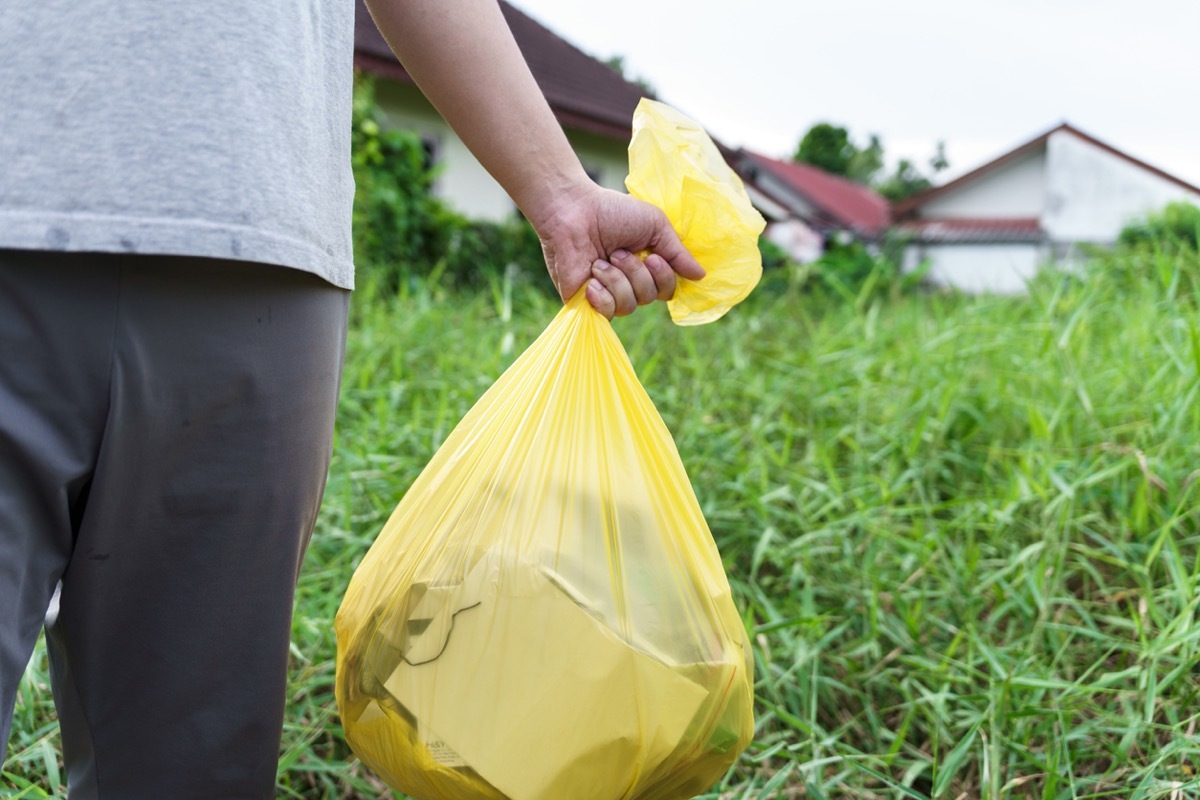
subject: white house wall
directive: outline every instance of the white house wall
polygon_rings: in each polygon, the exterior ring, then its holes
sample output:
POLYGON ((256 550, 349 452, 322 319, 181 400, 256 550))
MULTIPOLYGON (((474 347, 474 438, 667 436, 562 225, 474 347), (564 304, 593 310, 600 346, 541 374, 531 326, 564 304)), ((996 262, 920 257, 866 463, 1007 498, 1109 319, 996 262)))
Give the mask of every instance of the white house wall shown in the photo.
POLYGON ((619 141, 582 131, 568 130, 566 135, 586 171, 602 187, 624 191, 624 182, 629 172, 628 149, 629 139, 619 141))
POLYGON ((786 220, 769 223, 764 232, 766 238, 781 248, 794 260, 802 264, 810 263, 818 259, 824 251, 824 237, 818 232, 799 219, 794 218, 786 220))
MULTIPOLYGON (((798 195, 795 189, 769 171, 759 171, 755 178, 755 183, 764 191, 774 197, 785 198, 787 203, 787 215, 794 216, 804 219, 813 219, 817 214, 817 208, 806 199, 798 195)), ((756 189, 756 196, 762 196, 756 189)))
POLYGON ((792 218, 793 214, 787 207, 763 193, 750 183, 744 186, 753 206, 765 217, 768 222, 776 222, 785 221, 792 218))
POLYGON ((1042 250, 1037 244, 935 244, 909 247, 905 254, 905 271, 913 271, 926 259, 932 262, 926 278, 933 285, 957 289, 968 293, 1019 294, 1026 292, 1027 283, 1036 273, 1042 261, 1042 250))
MULTIPOLYGON (((389 126, 414 132, 433 145, 435 162, 439 170, 434 189, 435 193, 457 211, 472 219, 501 221, 512 217, 516 210, 515 204, 472 154, 421 93, 410 85, 379 79, 376 83, 376 98, 389 126)), ((568 138, 588 173, 603 186, 621 190, 628 170, 627 144, 580 132, 568 132, 568 138)))
POLYGON ((1044 177, 1047 165, 1045 153, 1039 151, 982 177, 941 197, 933 199, 920 208, 920 217, 931 218, 1039 217, 1043 211, 1045 195, 1044 177))
POLYGON ((1135 164, 1066 131, 1058 131, 1051 136, 1047 144, 1048 157, 1046 203, 1041 225, 1053 242, 1078 242, 1112 244, 1125 224, 1173 201, 1189 199, 1193 202, 1200 201, 1199 196, 1135 164))

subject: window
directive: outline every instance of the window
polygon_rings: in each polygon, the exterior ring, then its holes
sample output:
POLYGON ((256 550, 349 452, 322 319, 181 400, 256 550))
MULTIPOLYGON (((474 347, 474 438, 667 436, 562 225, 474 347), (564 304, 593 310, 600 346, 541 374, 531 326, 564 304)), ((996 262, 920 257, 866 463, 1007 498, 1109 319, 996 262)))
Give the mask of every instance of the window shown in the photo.
POLYGON ((438 164, 441 147, 441 143, 438 137, 428 134, 421 135, 421 141, 424 152, 424 159, 423 166, 427 171, 438 164))

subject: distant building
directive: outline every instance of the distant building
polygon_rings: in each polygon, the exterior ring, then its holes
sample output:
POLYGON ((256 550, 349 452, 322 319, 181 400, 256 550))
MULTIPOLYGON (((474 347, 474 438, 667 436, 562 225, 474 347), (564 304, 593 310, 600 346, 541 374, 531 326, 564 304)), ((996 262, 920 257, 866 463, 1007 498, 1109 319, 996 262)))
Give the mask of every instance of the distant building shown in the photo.
MULTIPOLYGON (((634 110, 646 91, 638 84, 625 80, 618 72, 575 47, 503 0, 500 7, 536 80, 588 174, 600 185, 621 190, 628 171, 628 148, 634 110)), ((357 0, 354 63, 359 70, 377 77, 376 98, 390 125, 419 133, 433 162, 440 167, 434 191, 460 213, 476 219, 501 220, 513 216, 516 206, 467 149, 413 83, 380 34, 362 1, 357 0)))
POLYGON ((740 150, 727 156, 744 181, 751 199, 768 220, 766 236, 801 263, 819 258, 829 240, 840 239, 874 242, 881 239, 890 226, 891 216, 889 202, 869 187, 826 172, 812 165, 774 159, 751 151, 740 150))
POLYGON ((1043 263, 1069 262, 1079 255, 1081 245, 1114 245, 1121 229, 1132 220, 1180 199, 1200 203, 1200 188, 1147 164, 1064 123, 1004 155, 940 187, 930 189, 895 205, 893 215, 897 229, 911 237, 904 263, 909 270, 928 258, 932 265, 928 276, 933 283, 975 292, 1019 293, 1043 263))

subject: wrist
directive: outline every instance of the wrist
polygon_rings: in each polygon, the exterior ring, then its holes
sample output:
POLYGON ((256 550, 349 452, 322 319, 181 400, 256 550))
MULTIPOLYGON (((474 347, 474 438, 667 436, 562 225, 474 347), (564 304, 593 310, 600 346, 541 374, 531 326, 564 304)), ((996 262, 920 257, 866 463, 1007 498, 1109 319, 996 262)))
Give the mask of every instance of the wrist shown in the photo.
POLYGON ((544 236, 559 225, 563 219, 573 217, 572 210, 584 207, 601 188, 590 179, 579 165, 577 169, 543 177, 522 198, 515 198, 523 214, 539 234, 544 236))

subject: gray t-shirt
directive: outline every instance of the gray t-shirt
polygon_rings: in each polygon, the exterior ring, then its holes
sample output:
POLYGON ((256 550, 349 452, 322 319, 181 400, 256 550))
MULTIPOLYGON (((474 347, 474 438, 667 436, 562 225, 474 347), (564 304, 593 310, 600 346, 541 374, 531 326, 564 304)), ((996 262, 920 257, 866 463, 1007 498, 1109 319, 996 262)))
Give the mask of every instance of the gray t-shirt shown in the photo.
POLYGON ((350 121, 354 0, 120 0, 0 0, 0 248, 194 255, 273 263, 312 272, 341 287, 352 288, 350 121))

